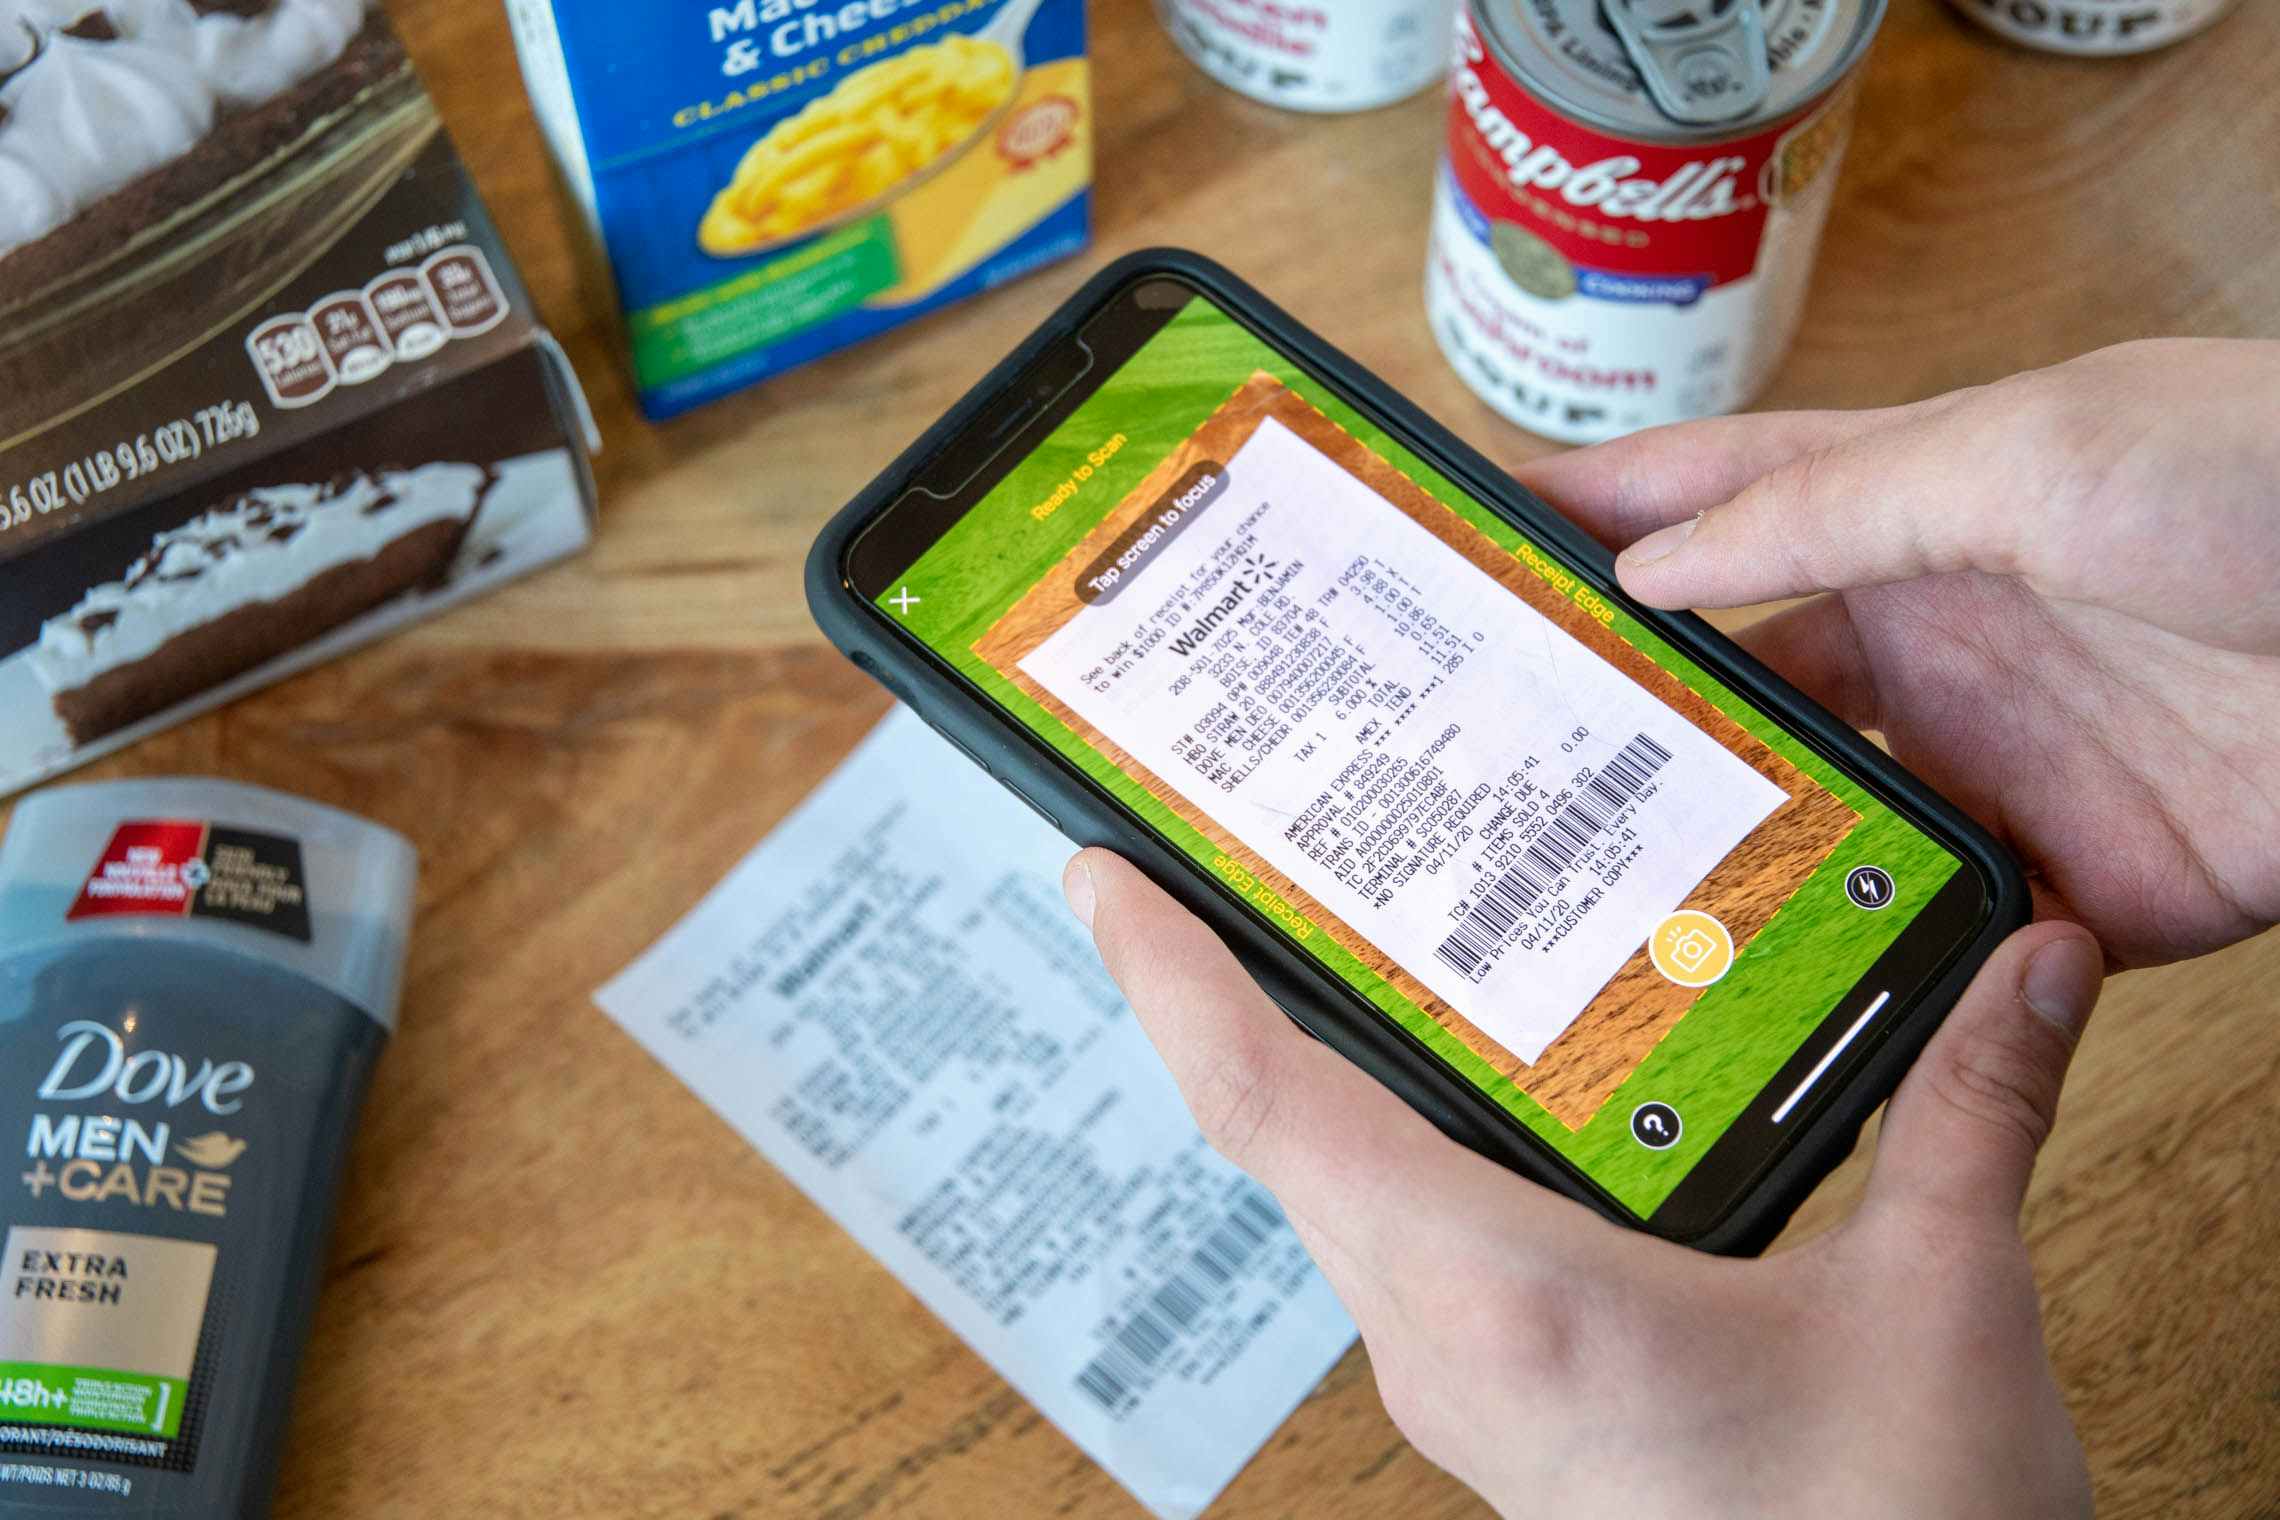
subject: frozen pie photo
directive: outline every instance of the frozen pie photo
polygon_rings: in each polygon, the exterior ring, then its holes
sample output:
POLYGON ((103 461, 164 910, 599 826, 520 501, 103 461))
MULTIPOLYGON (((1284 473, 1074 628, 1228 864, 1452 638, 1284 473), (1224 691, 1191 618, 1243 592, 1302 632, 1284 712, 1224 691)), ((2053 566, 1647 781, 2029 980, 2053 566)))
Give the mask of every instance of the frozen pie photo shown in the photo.
POLYGON ((85 745, 302 646, 400 596, 443 583, 496 476, 483 465, 433 462, 414 469, 360 473, 327 483, 282 485, 253 490, 179 527, 161 533, 118 581, 93 586, 74 607, 44 624, 30 662, 74 745, 85 745))
POLYGON ((567 357, 539 324, 517 271, 379 0, 0 0, 0 797, 480 596, 585 547, 592 533, 591 420, 567 357))
POLYGON ((330 246, 436 130, 433 109, 376 6, 356 0, 0 0, 0 442, 136 380, 153 365, 242 315, 330 246))
POLYGON ((0 37, 13 53, 0 99, 9 113, 0 124, 0 254, 45 236, 114 191, 191 153, 225 115, 263 105, 339 57, 364 24, 362 0, 275 0, 265 7, 242 0, 106 0, 92 7, 81 0, 13 0, 0 6, 0 37))

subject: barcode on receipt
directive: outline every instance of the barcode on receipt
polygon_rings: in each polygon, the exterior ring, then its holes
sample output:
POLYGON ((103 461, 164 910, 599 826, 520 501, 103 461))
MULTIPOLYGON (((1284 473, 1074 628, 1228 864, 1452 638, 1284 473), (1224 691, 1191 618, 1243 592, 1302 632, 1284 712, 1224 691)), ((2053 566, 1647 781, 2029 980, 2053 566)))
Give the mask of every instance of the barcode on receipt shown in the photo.
POLYGON ((1268 1195, 1248 1185, 1238 1196, 1229 1213, 1195 1246, 1181 1267, 1142 1300, 1138 1309, 1108 1330, 1106 1347, 1076 1376, 1077 1386, 1110 1414, 1125 1413, 1160 1372, 1169 1353, 1194 1333, 1208 1312, 1271 1237, 1288 1226, 1283 1215, 1268 1195))
POLYGON ((1480 900, 1435 951, 1436 958, 1466 979, 1476 981, 1485 975, 1492 953, 1513 936, 1549 893, 1555 889, 1580 856, 1629 804, 1636 800, 1671 757, 1670 752, 1646 734, 1639 734, 1585 783, 1582 792, 1558 811, 1519 859, 1486 887, 1480 900))

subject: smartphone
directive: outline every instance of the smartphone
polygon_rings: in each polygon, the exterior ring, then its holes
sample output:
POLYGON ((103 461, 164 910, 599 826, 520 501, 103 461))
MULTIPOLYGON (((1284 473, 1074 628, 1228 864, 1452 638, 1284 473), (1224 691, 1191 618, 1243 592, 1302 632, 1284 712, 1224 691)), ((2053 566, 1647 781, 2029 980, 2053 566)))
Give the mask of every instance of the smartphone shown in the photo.
POLYGON ((2018 867, 1962 813, 1696 617, 1645 609, 1623 596, 1607 552, 1379 381, 1208 259, 1169 249, 1127 256, 1094 279, 829 524, 808 563, 811 607, 834 643, 1074 841, 1124 854, 1213 927, 1288 1015, 1402 1096, 1456 1140, 1628 1224, 1711 1251, 1758 1251, 1854 1140, 1981 961, 2029 912, 2018 867))

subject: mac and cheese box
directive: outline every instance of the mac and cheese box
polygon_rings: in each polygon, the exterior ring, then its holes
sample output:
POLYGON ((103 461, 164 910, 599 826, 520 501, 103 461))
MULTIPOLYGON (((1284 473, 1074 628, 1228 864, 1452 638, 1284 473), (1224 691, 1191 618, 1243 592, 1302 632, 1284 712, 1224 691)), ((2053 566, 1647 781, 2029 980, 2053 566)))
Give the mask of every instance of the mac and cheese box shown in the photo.
POLYGON ((585 547, 593 495, 584 402, 377 0, 116 0, 11 8, 1 0, 0 193, 0 795, 43 779, 585 547))
POLYGON ((522 70, 559 171, 615 286, 629 361, 644 411, 658 419, 809 361, 1079 250, 1088 238, 1092 116, 1081 0, 674 0, 634 7, 605 0, 508 0, 522 70))

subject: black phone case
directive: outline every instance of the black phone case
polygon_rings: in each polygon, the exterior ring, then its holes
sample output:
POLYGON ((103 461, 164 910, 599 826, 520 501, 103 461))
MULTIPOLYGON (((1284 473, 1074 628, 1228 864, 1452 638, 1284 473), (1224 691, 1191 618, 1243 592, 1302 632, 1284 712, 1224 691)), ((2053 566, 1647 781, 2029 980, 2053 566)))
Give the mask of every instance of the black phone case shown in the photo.
POLYGON ((1396 392, 1215 262, 1183 249, 1152 249, 1128 254, 1102 269, 830 521, 812 548, 806 572, 807 598, 820 629, 849 657, 1079 846, 1101 846, 1131 860, 1217 932, 1274 1001, 1297 1023, 1386 1085, 1453 1139, 1628 1226, 1639 1222, 1352 990, 1334 980, 1034 737, 909 646, 848 586, 842 566, 859 531, 905 491, 920 470, 1054 344, 1071 335, 1115 292, 1147 275, 1174 275, 1196 286, 1392 431, 1414 452, 1581 572, 1606 595, 1868 787, 1934 828, 1986 885, 1989 912, 1980 932, 1930 988, 1899 1014, 1861 1066, 1719 1224, 1681 1243, 1725 1255, 1755 1255, 1771 1243, 1813 1188, 1850 1153, 1863 1122, 1890 1093, 1993 947, 2029 918, 2029 896, 2019 867, 1983 829, 1853 730, 1697 617, 1642 608, 1619 591, 1609 552, 1396 392))

